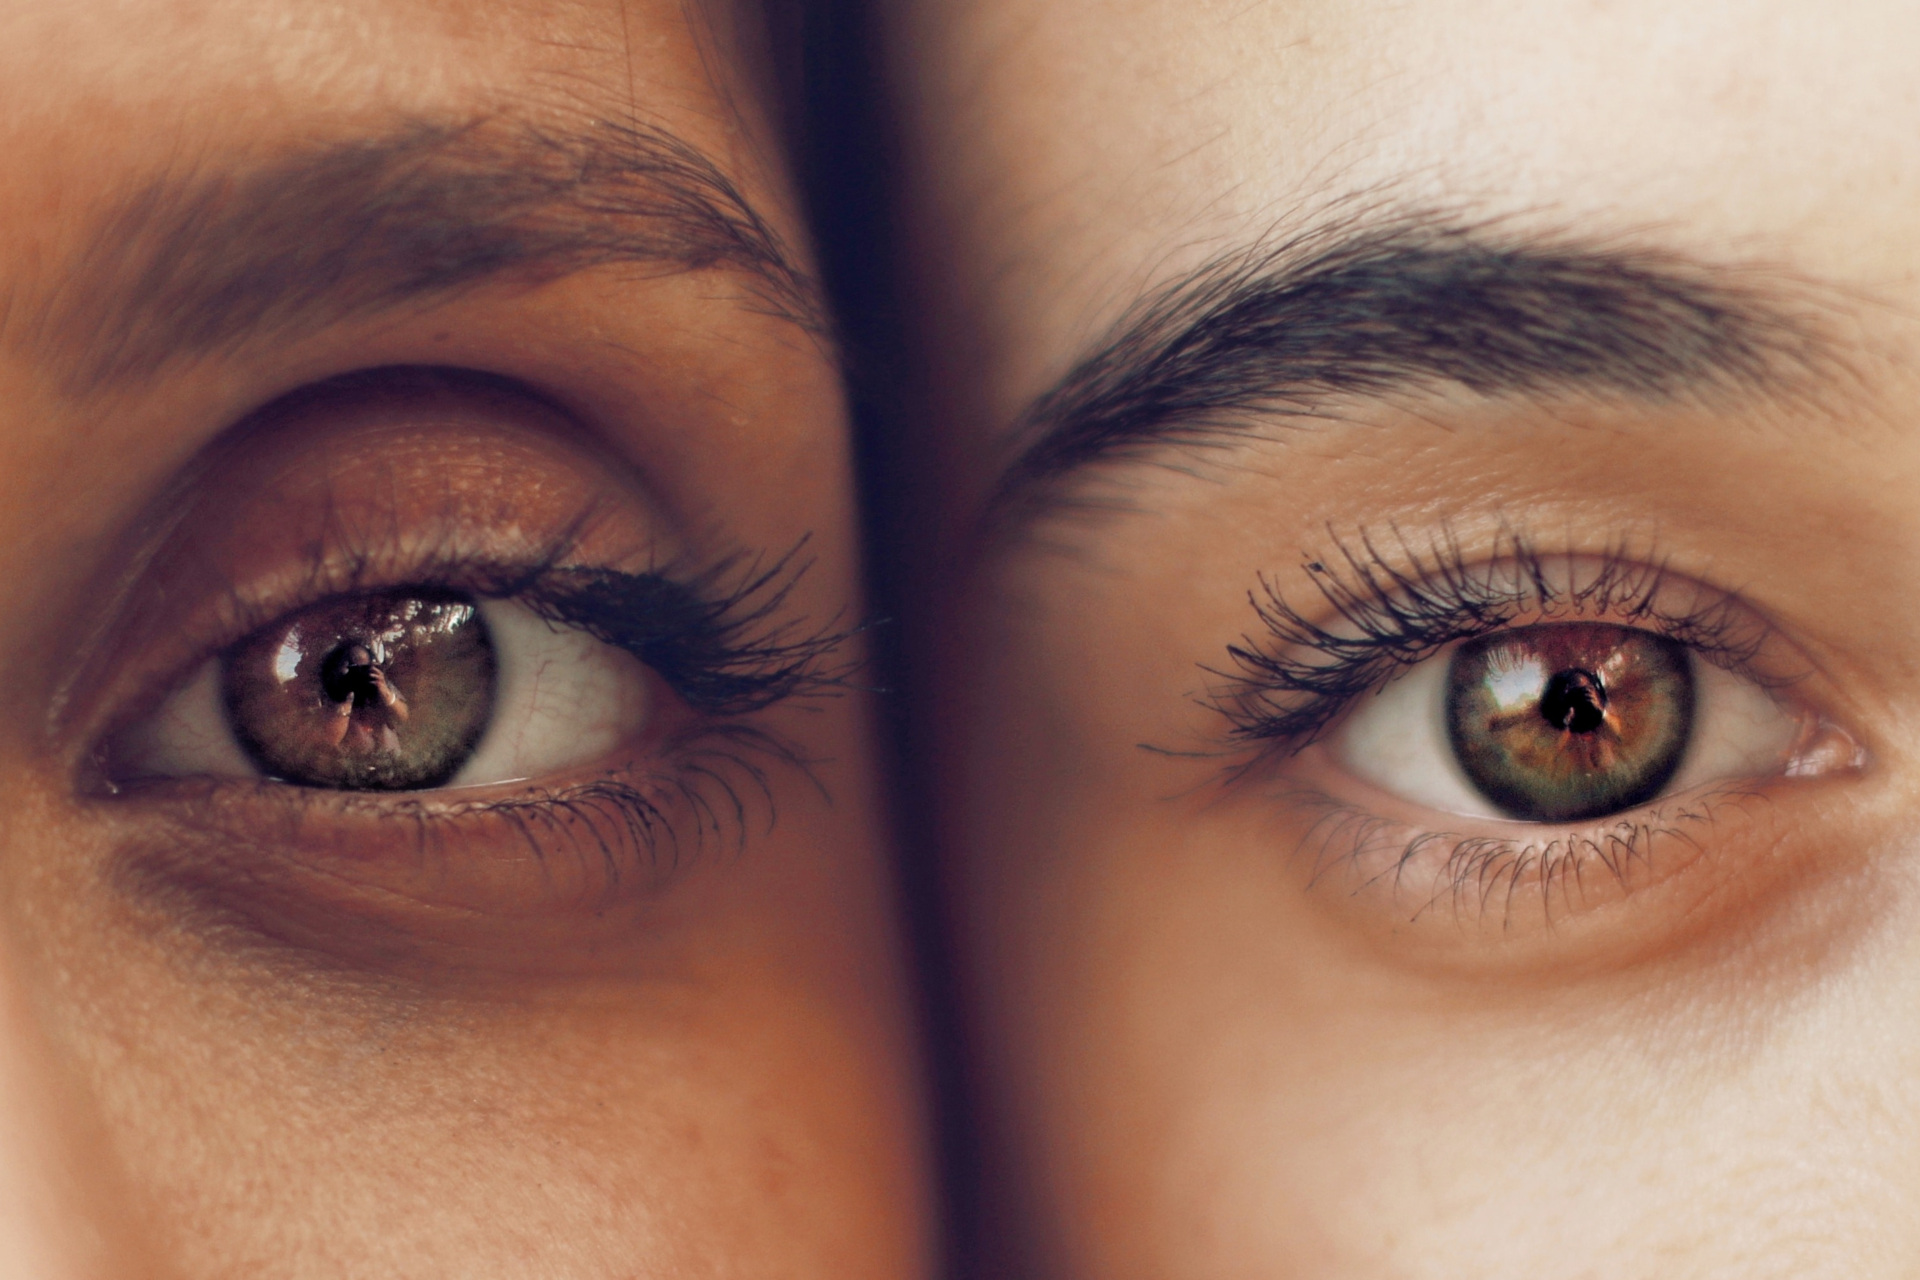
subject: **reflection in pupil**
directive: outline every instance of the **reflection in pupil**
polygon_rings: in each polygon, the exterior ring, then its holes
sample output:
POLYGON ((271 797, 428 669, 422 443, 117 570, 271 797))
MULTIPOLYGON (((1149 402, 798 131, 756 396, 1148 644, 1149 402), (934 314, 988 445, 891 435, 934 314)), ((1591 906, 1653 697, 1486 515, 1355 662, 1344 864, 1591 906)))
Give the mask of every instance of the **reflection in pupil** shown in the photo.
POLYGON ((373 662, 373 655, 366 646, 358 643, 348 643, 335 648, 323 661, 320 676, 322 688, 328 698, 336 704, 351 701, 354 711, 384 702, 381 694, 382 681, 373 662))
POLYGON ((1607 694, 1598 676, 1586 670, 1575 668, 1557 672, 1549 681, 1540 701, 1539 708, 1542 716, 1557 729, 1583 734, 1594 732, 1604 723, 1607 694))
POLYGON ((266 776, 305 786, 367 790, 411 790, 446 785, 473 753, 491 721, 497 670, 492 643, 476 602, 449 593, 401 590, 336 597, 284 616, 243 640, 222 660, 228 718, 241 744, 266 776))

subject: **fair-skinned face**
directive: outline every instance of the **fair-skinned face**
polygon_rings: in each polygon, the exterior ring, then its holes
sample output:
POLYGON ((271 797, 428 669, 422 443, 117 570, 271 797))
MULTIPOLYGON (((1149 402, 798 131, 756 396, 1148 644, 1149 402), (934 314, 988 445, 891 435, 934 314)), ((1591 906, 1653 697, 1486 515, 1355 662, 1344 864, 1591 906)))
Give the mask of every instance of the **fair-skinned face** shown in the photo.
POLYGON ((846 629, 862 618, 845 416, 774 131, 725 21, 678 4, 213 4, 27 3, 0 16, 5 175, 0 195, 0 668, 14 701, 0 733, 0 1270, 11 1276, 917 1276, 926 1262, 926 1204, 908 1004, 891 907, 869 718, 846 629))
POLYGON ((1307 1276, 1900 1276, 1920 1260, 1920 877, 1920 624, 1904 582, 1920 570, 1920 424, 1912 412, 1920 282, 1915 17, 1895 4, 1324 4, 918 0, 888 27, 902 103, 926 452, 920 618, 939 820, 992 1152, 991 1252, 1010 1274, 1093 1280, 1307 1276))

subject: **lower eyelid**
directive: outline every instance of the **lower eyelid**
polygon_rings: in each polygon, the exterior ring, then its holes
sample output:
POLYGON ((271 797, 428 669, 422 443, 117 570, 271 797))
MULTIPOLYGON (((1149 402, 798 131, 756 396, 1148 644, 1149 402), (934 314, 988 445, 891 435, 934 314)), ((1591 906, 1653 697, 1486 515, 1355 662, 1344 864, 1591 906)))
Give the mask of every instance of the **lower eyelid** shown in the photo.
POLYGON ((746 727, 691 725, 664 741, 547 784, 400 792, 348 791, 289 786, 258 778, 187 777, 133 790, 96 811, 130 888, 235 938, 334 955, 352 964, 390 970, 420 945, 466 950, 476 971, 536 965, 548 951, 531 931, 559 931, 574 951, 584 935, 604 936, 607 954, 642 945, 668 925, 653 904, 706 861, 714 845, 737 853, 772 829, 785 765, 812 779, 805 765, 779 740, 746 727))
POLYGON ((1482 922, 1507 935, 1526 920, 1556 923, 1672 879, 1725 841, 1724 821, 1734 814, 1753 820, 1751 790, 1710 788, 1617 817, 1577 827, 1503 822, 1477 832, 1466 826, 1436 829, 1406 824, 1332 796, 1300 794, 1294 801, 1316 813, 1298 851, 1315 885, 1339 884, 1351 898, 1384 895, 1393 919, 1414 923, 1435 915, 1456 924, 1482 922))

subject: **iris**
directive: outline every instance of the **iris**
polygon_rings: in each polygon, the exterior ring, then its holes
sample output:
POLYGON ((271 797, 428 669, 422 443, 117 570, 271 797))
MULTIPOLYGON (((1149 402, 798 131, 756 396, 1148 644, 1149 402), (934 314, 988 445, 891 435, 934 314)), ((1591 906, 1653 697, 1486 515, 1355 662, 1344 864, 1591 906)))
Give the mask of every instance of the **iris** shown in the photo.
POLYGON ((491 719, 498 668, 492 642, 475 603, 446 593, 373 593, 327 601, 269 624, 234 647, 224 661, 223 682, 228 715, 241 745, 266 775, 302 785, 354 789, 397 790, 443 786, 474 751, 491 719))
POLYGON ((1447 731, 1452 748, 1473 786, 1509 817, 1531 821, 1576 821, 1602 817, 1646 803, 1658 795, 1677 771, 1693 732, 1695 680, 1686 648, 1674 640, 1640 629, 1595 623, 1548 623, 1497 632, 1459 646, 1450 663, 1446 704, 1447 731))

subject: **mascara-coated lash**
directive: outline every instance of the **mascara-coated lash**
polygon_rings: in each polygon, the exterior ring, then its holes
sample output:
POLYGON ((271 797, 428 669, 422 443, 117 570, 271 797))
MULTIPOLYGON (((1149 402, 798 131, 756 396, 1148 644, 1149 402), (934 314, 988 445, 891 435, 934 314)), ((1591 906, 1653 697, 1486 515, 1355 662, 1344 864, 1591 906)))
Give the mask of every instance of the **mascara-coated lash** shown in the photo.
MULTIPOLYGON (((749 714, 795 697, 830 696, 844 687, 858 666, 838 656, 858 628, 842 627, 838 616, 818 624, 785 615, 793 591, 810 567, 804 538, 778 557, 731 555, 691 575, 660 569, 637 572, 565 564, 575 553, 577 531, 528 564, 498 564, 450 555, 433 557, 404 575, 394 589, 453 591, 478 597, 517 600, 554 624, 576 628, 628 653, 652 670, 698 714, 723 718, 749 714)), ((376 583, 358 562, 326 594, 347 595, 376 583)))
POLYGON ((1279 743, 1298 749, 1314 741, 1355 701, 1450 644, 1521 623, 1592 617, 1645 628, 1685 645, 1708 661, 1759 680, 1752 666, 1768 634, 1768 627, 1732 596, 1674 576, 1659 558, 1616 547, 1597 556, 1541 552, 1521 534, 1504 530, 1488 553, 1471 557, 1449 530, 1421 549, 1394 530, 1383 541, 1363 531, 1353 539, 1335 538, 1335 556, 1302 562, 1324 607, 1310 612, 1291 604, 1265 574, 1249 597, 1262 631, 1228 647, 1229 666, 1205 669, 1220 680, 1206 699, 1228 719, 1234 743, 1279 743))

